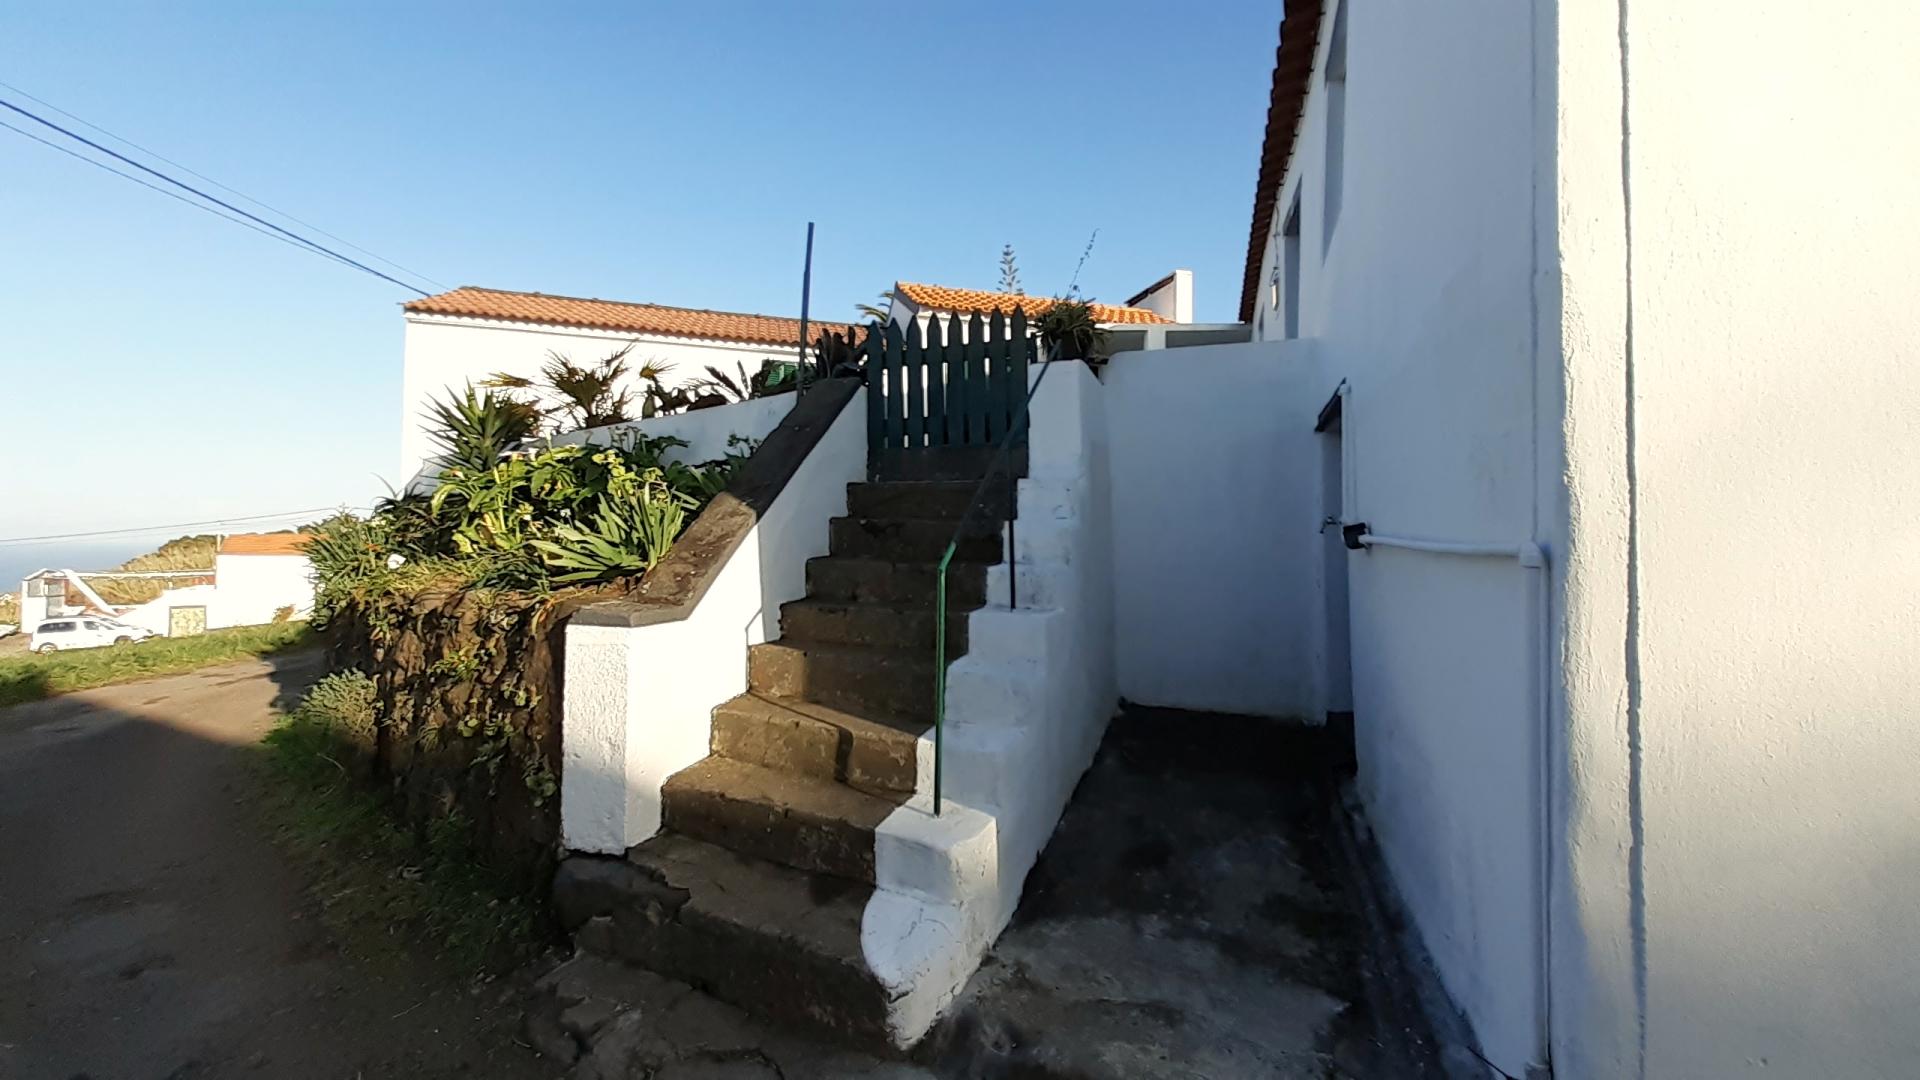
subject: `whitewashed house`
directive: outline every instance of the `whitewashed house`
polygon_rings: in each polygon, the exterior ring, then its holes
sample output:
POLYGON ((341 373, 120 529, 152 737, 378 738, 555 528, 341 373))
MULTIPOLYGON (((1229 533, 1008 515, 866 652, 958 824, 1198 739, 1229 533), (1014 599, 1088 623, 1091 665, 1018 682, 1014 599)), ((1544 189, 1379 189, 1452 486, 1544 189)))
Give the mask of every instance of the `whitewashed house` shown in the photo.
MULTIPOLYGON (((406 303, 402 388, 403 416, 399 478, 411 481, 434 453, 425 412, 429 405, 502 373, 535 380, 552 352, 585 367, 625 347, 630 371, 647 364, 671 366, 662 383, 675 387, 706 378, 708 364, 737 379, 740 364, 751 374, 767 359, 799 360, 801 327, 799 319, 467 287, 406 303)), ((817 323, 809 325, 807 357, 822 332, 850 333, 846 324, 817 323)))
MULTIPOLYGON (((1920 474, 1920 317, 1913 305, 1920 142, 1908 136, 1920 97, 1911 54, 1920 8, 1882 0, 1818 9, 1778 2, 1439 4, 1289 0, 1276 60, 1241 303, 1257 344, 1222 352, 1208 435, 1272 463, 1235 479, 1276 502, 1264 564, 1234 563, 1236 589, 1262 598, 1225 627, 1285 642, 1243 700, 1260 711, 1353 714, 1363 813, 1423 945, 1484 1058, 1502 1075, 1575 1077, 1913 1076, 1920 1057, 1920 783, 1920 556, 1910 495, 1920 474), (1258 428, 1238 423, 1233 398, 1259 386, 1270 396, 1258 428)), ((1204 703, 1210 659, 1134 688, 1153 700, 1204 703)), ((1140 675, 1122 590, 1120 678, 1140 675)), ((1116 501, 1194 495, 1173 477, 1155 491, 1116 488, 1116 501)), ((1193 555, 1190 536, 1148 556, 1193 555)), ((1217 618, 1181 600, 1181 620, 1217 618)))
POLYGON ((211 583, 166 590, 157 598, 116 615, 119 620, 166 636, 186 636, 209 630, 307 618, 313 606, 314 590, 311 562, 304 550, 313 538, 309 533, 234 534, 220 538, 211 583))
MULTIPOLYGON (((570 628, 563 829, 583 895, 652 888, 620 855, 694 859, 700 833, 763 840, 743 867, 804 865, 806 831, 848 839, 856 937, 832 960, 881 991, 840 1019, 906 1044, 921 1036, 1002 925, 1115 700, 1352 724, 1357 808, 1465 1051, 1452 1058, 1489 1077, 1910 1077, 1920 1056, 1920 782, 1920 548, 1911 525, 1920 448, 1920 323, 1911 253, 1920 249, 1916 68, 1920 7, 1877 0, 1827 10, 1766 0, 1615 4, 1286 0, 1251 216, 1238 343, 1119 352, 1098 376, 1069 363, 1035 395, 1017 551, 989 568, 945 687, 946 746, 906 729, 885 781, 900 803, 850 829, 832 813, 726 834, 674 800, 713 814, 752 798, 725 788, 763 715, 715 707, 751 687, 804 697, 838 677, 849 693, 885 682, 851 645, 815 648, 821 591, 926 602, 913 575, 840 572, 886 534, 937 553, 916 531, 828 527, 918 496, 870 479, 878 407, 867 389, 788 434, 814 449, 733 544, 713 544, 704 598, 672 579, 639 604, 582 614, 570 628), (949 812, 932 816, 928 780, 945 753, 949 812)), ((677 927, 585 910, 586 931, 631 927, 600 946, 645 963, 677 927)), ((710 986, 741 1003, 808 968, 710 986)))

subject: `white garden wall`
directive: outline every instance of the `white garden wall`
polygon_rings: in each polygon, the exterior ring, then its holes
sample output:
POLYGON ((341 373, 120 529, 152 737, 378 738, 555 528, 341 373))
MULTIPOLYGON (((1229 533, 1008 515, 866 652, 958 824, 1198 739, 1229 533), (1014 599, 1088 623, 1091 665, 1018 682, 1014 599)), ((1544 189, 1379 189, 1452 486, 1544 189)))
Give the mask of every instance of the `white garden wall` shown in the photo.
POLYGON ((864 390, 855 394, 726 563, 688 618, 644 626, 592 625, 578 616, 566 627, 566 692, 563 704, 562 843, 573 851, 617 854, 657 833, 660 825, 660 788, 669 776, 708 755, 713 708, 746 690, 747 648, 777 637, 780 604, 803 597, 805 561, 828 552, 828 520, 845 512, 847 483, 865 479, 867 459, 864 390))
POLYGON ((1110 437, 1115 645, 1120 696, 1143 704, 1318 720, 1326 712, 1319 565, 1319 463, 1315 416, 1333 384, 1322 372, 1306 342, 1267 342, 1120 353, 1103 372, 1105 415, 1110 437))
POLYGON ((673 365, 666 384, 678 385, 705 377, 705 365, 713 365, 737 379, 737 363, 753 373, 764 359, 795 359, 795 348, 531 324, 451 316, 407 314, 404 347, 402 434, 396 484, 411 481, 434 452, 423 416, 429 404, 500 372, 536 379, 551 350, 583 365, 595 362, 631 343, 630 368, 651 361, 673 365))
POLYGON ((1770 0, 1561 7, 1558 198, 1563 250, 1553 331, 1565 341, 1571 518, 1565 706, 1573 780, 1554 972, 1555 1074, 1567 1078, 1773 1076, 1848 1078, 1915 1076, 1920 1051, 1920 787, 1912 775, 1920 754, 1920 546, 1912 522, 1920 484, 1920 315, 1913 305, 1920 220, 1911 192, 1920 157, 1911 133, 1920 98, 1912 57, 1920 7, 1886 0, 1811 8, 1770 0))
POLYGON ((714 460, 744 449, 730 444, 734 438, 761 441, 772 431, 800 399, 797 393, 785 393, 666 416, 576 431, 553 436, 550 441, 555 445, 612 444, 630 432, 639 432, 651 438, 674 437, 688 444, 668 451, 663 456, 664 460, 694 463, 714 460))

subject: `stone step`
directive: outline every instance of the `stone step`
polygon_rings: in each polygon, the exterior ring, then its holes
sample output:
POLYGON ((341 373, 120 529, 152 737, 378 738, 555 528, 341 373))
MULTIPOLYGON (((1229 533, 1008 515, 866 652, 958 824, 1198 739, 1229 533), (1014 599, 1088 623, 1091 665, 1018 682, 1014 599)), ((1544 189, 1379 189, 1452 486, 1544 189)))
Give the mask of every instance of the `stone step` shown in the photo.
POLYGON ((877 481, 848 484, 848 513, 854 517, 943 519, 957 521, 970 507, 978 493, 982 501, 974 513, 1005 520, 1010 502, 1005 484, 991 484, 981 493, 979 481, 877 481))
POLYGON ((863 792, 838 782, 767 768, 715 755, 673 774, 662 787, 662 827, 745 855, 797 869, 871 884, 874 879, 874 829, 906 799, 902 794, 889 798, 863 792))
MULTIPOLYGON (((869 451, 869 475, 876 481, 977 481, 998 464, 1004 465, 995 447, 974 447, 970 446, 869 451)), ((1010 454, 1017 476, 1025 473, 1026 451, 1023 446, 1010 454)))
MULTIPOLYGON (((932 604, 907 607, 872 603, 855 603, 809 598, 781 605, 782 639, 794 641, 883 647, 888 648, 933 650, 936 644, 936 614, 932 604)), ((965 654, 969 613, 950 609, 947 616, 946 653, 949 659, 965 654)))
MULTIPOLYGON (((905 562, 937 563, 956 536, 956 522, 949 520, 929 519, 839 517, 830 521, 829 548, 831 554, 905 562)), ((986 522, 969 529, 958 537, 955 561, 991 564, 1001 560, 1002 546, 999 522, 986 522)))
MULTIPOLYGON (((808 560, 805 572, 808 597, 841 602, 870 602, 900 606, 919 605, 931 610, 935 605, 937 564, 933 562, 899 562, 843 556, 821 556, 808 560)), ((956 561, 949 566, 947 577, 949 610, 973 610, 986 602, 988 572, 985 564, 956 561)))
POLYGON ((874 1048, 888 1047, 887 992, 867 967, 861 940, 862 921, 872 887, 757 860, 690 837, 666 833, 635 846, 624 860, 575 856, 562 862, 555 880, 555 908, 565 928, 576 931, 576 943, 588 952, 613 957, 692 985, 760 1017, 874 1048))
POLYGON ((753 645, 748 650, 748 690, 763 697, 800 700, 860 714, 884 716, 897 722, 919 721, 930 724, 933 716, 934 660, 930 650, 906 650, 779 641, 753 645))
POLYGON ((894 724, 801 701, 772 699, 745 693, 722 704, 713 713, 711 752, 734 760, 826 781, 836 781, 866 791, 911 795, 917 786, 917 744, 924 724, 894 724))

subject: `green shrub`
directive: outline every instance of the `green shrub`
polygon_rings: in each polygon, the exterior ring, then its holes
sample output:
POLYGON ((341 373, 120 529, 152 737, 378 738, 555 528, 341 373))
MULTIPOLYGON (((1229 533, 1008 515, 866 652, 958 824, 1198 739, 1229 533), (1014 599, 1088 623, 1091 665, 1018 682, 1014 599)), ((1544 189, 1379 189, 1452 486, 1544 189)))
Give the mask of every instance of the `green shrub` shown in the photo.
POLYGON ((310 725, 319 731, 360 744, 370 743, 376 732, 378 721, 376 688, 373 680, 361 672, 349 669, 327 675, 313 685, 291 715, 291 723, 310 725))

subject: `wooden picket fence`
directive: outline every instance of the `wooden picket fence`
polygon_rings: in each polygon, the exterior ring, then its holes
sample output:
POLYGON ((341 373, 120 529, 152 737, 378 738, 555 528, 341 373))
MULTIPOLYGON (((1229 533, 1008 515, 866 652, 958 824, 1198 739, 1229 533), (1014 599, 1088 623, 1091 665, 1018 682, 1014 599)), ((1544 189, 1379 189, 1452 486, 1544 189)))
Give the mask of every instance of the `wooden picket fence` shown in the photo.
POLYGON ((1027 392, 1028 366, 1038 360, 1038 340, 1029 335, 1025 313, 1017 308, 1010 316, 997 312, 986 318, 977 313, 963 321, 959 316, 929 317, 924 338, 917 318, 905 330, 893 323, 873 328, 865 341, 869 446, 882 455, 918 449, 995 447, 1004 439, 1027 392))

